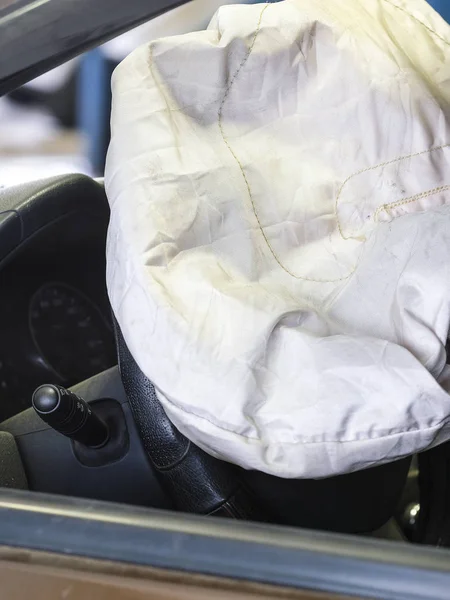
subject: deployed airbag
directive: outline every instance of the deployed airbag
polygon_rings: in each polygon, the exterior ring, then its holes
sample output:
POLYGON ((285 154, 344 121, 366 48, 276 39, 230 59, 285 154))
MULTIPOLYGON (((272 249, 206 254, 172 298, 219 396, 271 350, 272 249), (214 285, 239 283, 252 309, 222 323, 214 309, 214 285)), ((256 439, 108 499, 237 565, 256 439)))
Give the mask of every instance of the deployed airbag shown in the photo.
POLYGON ((112 307, 133 357, 154 385, 165 411, 181 432, 212 455, 245 467, 288 478, 329 476, 388 462, 450 439, 450 397, 447 391, 446 343, 450 317, 450 27, 422 0, 290 0, 272 4, 226 6, 219 9, 206 31, 161 39, 137 49, 117 69, 113 77, 112 139, 107 162, 106 187, 111 209, 107 254, 107 280, 112 307))

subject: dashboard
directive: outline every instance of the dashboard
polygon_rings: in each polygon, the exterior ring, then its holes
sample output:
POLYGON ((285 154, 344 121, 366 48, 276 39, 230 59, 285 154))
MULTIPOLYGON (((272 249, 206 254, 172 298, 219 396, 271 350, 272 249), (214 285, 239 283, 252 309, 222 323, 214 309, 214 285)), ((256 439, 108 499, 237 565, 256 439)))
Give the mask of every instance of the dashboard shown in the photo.
POLYGON ((105 246, 108 216, 106 208, 101 210, 91 215, 83 211, 71 211, 42 228, 23 243, 7 262, 0 262, 0 381, 0 422, 29 407, 33 390, 42 383, 57 383, 64 386, 71 386, 113 366, 117 363, 111 316, 105 281, 105 246))

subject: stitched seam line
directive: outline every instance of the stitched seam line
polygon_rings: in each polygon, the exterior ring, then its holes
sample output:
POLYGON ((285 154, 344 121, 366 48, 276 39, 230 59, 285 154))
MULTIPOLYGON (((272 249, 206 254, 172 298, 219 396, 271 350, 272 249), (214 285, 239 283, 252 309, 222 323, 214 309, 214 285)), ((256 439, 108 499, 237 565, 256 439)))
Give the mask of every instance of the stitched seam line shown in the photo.
POLYGON ((160 109, 169 111, 167 112, 172 112, 170 105, 162 85, 161 84, 158 77, 157 77, 154 69, 153 48, 153 44, 150 44, 149 48, 148 63, 149 69, 157 88, 161 95, 164 101, 165 105, 165 109, 160 109))
POLYGON ((399 6, 390 0, 383 0, 398 10, 403 12, 422 26, 431 33, 435 35, 439 39, 446 44, 450 46, 450 42, 448 41, 430 27, 428 26, 422 21, 416 17, 411 13, 402 7, 399 6))
MULTIPOLYGON (((335 283, 346 280, 355 272, 357 265, 346 276, 332 280, 310 278, 297 275, 285 267, 274 250, 263 228, 257 212, 251 187, 242 164, 232 147, 224 132, 223 123, 223 109, 233 84, 248 60, 260 31, 263 14, 268 6, 266 4, 261 12, 255 33, 248 51, 244 57, 230 81, 227 87, 219 108, 218 115, 219 129, 224 142, 237 164, 241 172, 258 226, 266 244, 277 263, 286 273, 296 279, 320 283, 335 283)), ((340 236, 345 241, 352 239, 352 235, 345 236, 338 213, 338 205, 344 189, 351 179, 364 173, 396 163, 447 148, 450 144, 446 144, 434 148, 403 156, 357 171, 346 178, 339 189, 335 202, 335 218, 340 236)), ((404 200, 398 201, 378 208, 373 215, 376 218, 381 210, 419 200, 444 190, 436 188, 404 200)), ((420 24, 429 29, 424 23, 416 19, 420 24)), ((415 17, 404 11, 414 19, 415 17)), ((430 29, 436 35, 440 37, 437 33, 430 29)), ((389 0, 383 0, 390 4, 389 0)), ((393 4, 395 8, 400 8, 393 4)))
POLYGON ((379 207, 375 213, 375 220, 377 220, 378 216, 381 211, 385 211, 405 205, 436 194, 444 191, 450 190, 450 185, 442 185, 444 186, 437 187, 428 191, 423 192, 409 198, 388 204, 385 204, 379 207))
MULTIPOLYGON (((390 161, 371 167, 359 171, 349 176, 343 183, 336 198, 335 207, 335 215, 340 235, 345 240, 351 239, 352 236, 344 236, 338 214, 338 203, 344 187, 353 178, 365 172, 389 165, 402 160, 419 156, 428 152, 429 153, 449 147, 450 143, 429 150, 394 159, 390 161)), ((397 5, 390 0, 383 1, 405 14, 427 30, 447 45, 450 46, 449 42, 439 34, 416 17, 404 8, 397 5)), ((389 205, 384 205, 378 208, 374 214, 375 219, 381 210, 388 208, 393 208, 395 204, 399 206, 431 195, 441 190, 437 189, 422 193, 426 195, 419 194, 408 199, 395 202, 389 205)), ((445 185, 445 189, 449 189, 445 185)))
MULTIPOLYGON (((266 244, 276 262, 286 273, 296 279, 319 283, 335 283, 349 279, 356 269, 357 265, 345 276, 333 280, 311 278, 297 275, 285 267, 271 245, 262 225, 257 212, 251 187, 242 164, 232 147, 224 132, 223 123, 223 109, 232 87, 240 72, 247 62, 254 47, 260 30, 263 14, 270 4, 266 4, 261 11, 253 38, 248 50, 231 79, 227 87, 218 110, 218 123, 222 139, 236 162, 241 172, 258 226, 266 244)), ((346 241, 352 239, 353 235, 345 236, 338 213, 338 205, 344 189, 351 179, 364 173, 402 161, 449 147, 450 143, 431 149, 396 158, 373 166, 362 169, 352 174, 345 179, 340 188, 336 197, 334 212, 338 230, 342 239, 346 241)), ((406 204, 448 189, 450 186, 444 186, 419 194, 410 198, 381 206, 372 214, 376 220, 380 211, 406 204)), ((383 0, 387 3, 406 14, 446 44, 450 45, 444 38, 410 13, 389 0, 383 0)), ((154 80, 162 95, 169 113, 173 111, 167 98, 157 78, 153 68, 153 49, 150 45, 149 67, 154 80)))
MULTIPOLYGON (((347 177, 341 186, 336 197, 335 206, 335 217, 339 232, 343 240, 348 240, 353 238, 353 235, 344 235, 344 234, 338 213, 338 205, 344 188, 351 179, 365 173, 394 164, 395 163, 399 162, 437 151, 443 150, 445 148, 450 147, 450 144, 446 144, 440 146, 408 155, 403 156, 369 167, 360 170, 347 177)), ((405 203, 419 199, 419 197, 426 197, 419 194, 416 196, 398 201, 400 203, 405 203)), ((374 214, 376 216, 383 207, 391 207, 398 202, 391 203, 393 204, 384 205, 376 210, 374 214)), ((423 194, 430 195, 437 192, 433 190, 423 192, 423 194)))
POLYGON ((227 87, 218 110, 218 124, 221 135, 224 142, 237 164, 242 175, 256 220, 260 231, 266 244, 275 260, 282 269, 293 278, 308 281, 319 283, 332 283, 346 280, 354 273, 355 267, 347 276, 332 280, 310 278, 296 275, 283 265, 281 261, 271 245, 269 240, 263 228, 257 212, 251 187, 242 164, 232 147, 224 132, 223 123, 223 109, 232 87, 236 79, 248 60, 253 49, 260 31, 263 14, 269 5, 266 3, 260 14, 256 29, 251 43, 248 50, 231 79, 227 87))

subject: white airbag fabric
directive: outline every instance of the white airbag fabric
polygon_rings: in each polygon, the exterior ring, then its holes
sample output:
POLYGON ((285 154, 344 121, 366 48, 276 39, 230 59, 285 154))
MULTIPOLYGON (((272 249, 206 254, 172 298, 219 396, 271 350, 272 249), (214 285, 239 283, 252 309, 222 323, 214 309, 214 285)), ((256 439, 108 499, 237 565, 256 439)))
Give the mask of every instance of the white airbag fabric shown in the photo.
POLYGON ((439 383, 449 379, 445 365, 450 313, 450 28, 423 0, 291 0, 274 4, 222 6, 206 31, 157 40, 133 52, 117 69, 113 78, 112 140, 107 161, 106 186, 111 207, 107 277, 112 306, 130 350, 143 372, 153 381, 167 415, 185 435, 209 453, 237 464, 283 477, 323 477, 385 463, 450 439, 450 396, 439 383))

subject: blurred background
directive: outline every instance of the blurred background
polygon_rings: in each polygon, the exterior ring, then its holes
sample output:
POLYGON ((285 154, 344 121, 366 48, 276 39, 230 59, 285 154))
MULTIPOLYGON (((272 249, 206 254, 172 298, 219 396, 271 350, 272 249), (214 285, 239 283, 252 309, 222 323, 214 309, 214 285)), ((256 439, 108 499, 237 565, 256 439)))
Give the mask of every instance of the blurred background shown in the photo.
MULTIPOLYGON (((102 176, 109 139, 109 124, 111 101, 110 82, 113 69, 136 47, 157 38, 204 29, 219 6, 233 2, 229 0, 193 0, 117 38, 106 44, 43 75, 5 97, 0 98, 0 187, 5 187, 36 179, 72 172, 82 173, 93 176, 102 176)), ((251 3, 251 0, 239 0, 240 3, 251 3)))
MULTIPOLYGON (((40 77, 6 97, 0 98, 0 185, 4 187, 35 179, 71 172, 79 172, 94 176, 102 176, 109 138, 110 91, 111 74, 119 62, 136 47, 155 38, 178 34, 205 28, 218 6, 231 2, 216 0, 194 0, 170 12, 40 77)), ((430 4, 450 22, 450 0, 430 0, 430 4)))

